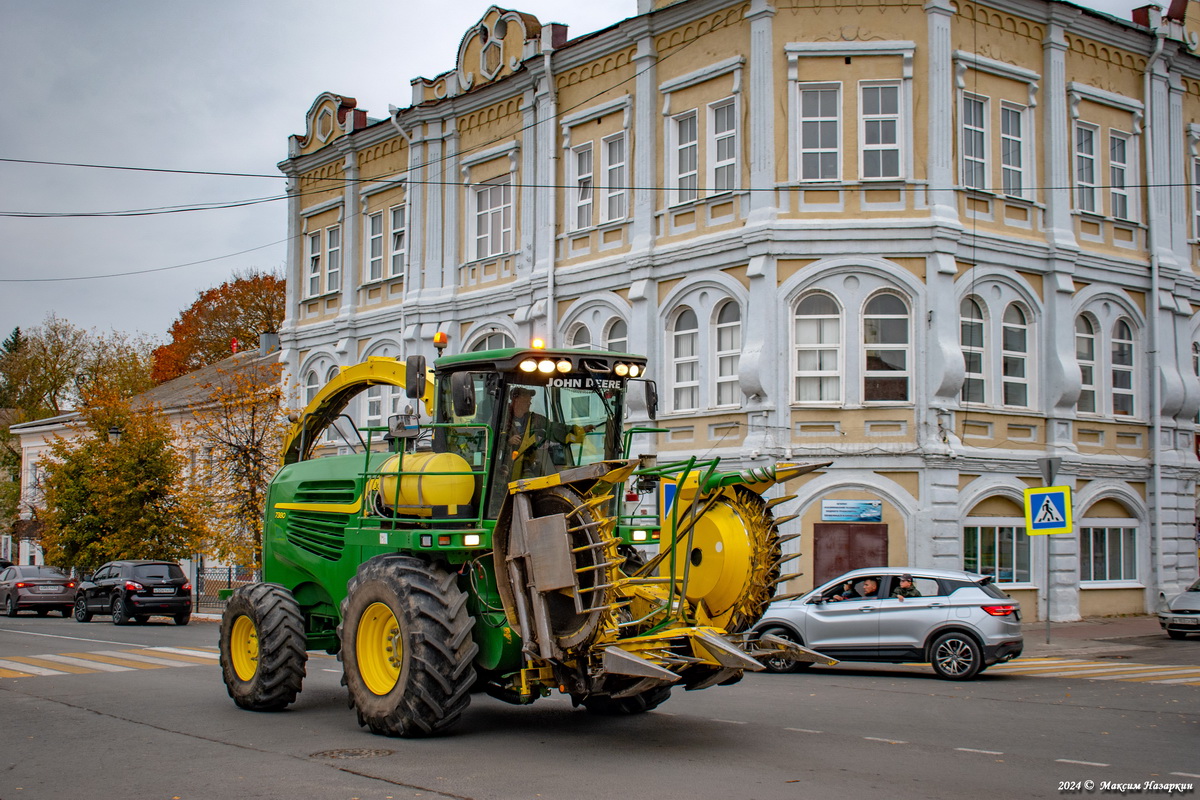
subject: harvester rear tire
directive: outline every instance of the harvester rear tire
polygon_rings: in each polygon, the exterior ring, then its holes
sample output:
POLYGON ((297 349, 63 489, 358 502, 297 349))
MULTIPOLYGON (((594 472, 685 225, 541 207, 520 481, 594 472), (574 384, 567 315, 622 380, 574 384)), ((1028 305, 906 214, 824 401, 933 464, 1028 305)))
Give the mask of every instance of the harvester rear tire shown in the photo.
POLYGON ((220 657, 224 683, 230 696, 240 708, 256 711, 278 711, 293 703, 301 690, 306 671, 307 656, 303 617, 298 603, 284 586, 268 583, 256 583, 239 587, 229 599, 222 616, 219 639, 220 657))
POLYGON ((388 554, 365 561, 348 586, 348 594, 341 607, 339 659, 343 662, 343 681, 348 690, 350 706, 356 709, 360 725, 379 735, 412 738, 441 734, 457 722, 470 702, 470 690, 476 679, 473 661, 478 649, 472 638, 473 620, 467 609, 467 595, 458 588, 456 574, 445 567, 408 556, 388 554))
POLYGON ((665 702, 670 696, 672 687, 668 685, 656 687, 632 696, 613 699, 610 695, 594 695, 586 697, 581 701, 583 706, 592 714, 608 716, 629 716, 648 712, 665 702))

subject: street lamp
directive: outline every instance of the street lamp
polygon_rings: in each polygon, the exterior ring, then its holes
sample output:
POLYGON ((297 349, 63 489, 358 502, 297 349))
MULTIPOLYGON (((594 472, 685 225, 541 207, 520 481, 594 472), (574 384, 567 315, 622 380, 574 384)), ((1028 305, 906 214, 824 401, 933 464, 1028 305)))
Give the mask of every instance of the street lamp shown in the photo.
POLYGON ((123 430, 118 427, 114 426, 108 429, 108 440, 110 444, 115 445, 119 444, 123 430))

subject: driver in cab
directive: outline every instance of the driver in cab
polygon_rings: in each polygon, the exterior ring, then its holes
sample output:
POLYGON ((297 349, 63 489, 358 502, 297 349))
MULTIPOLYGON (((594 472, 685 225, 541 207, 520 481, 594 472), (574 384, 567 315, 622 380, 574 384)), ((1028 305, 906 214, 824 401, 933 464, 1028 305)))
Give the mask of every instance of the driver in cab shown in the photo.
POLYGON ((594 425, 581 426, 555 422, 542 415, 531 410, 535 391, 527 387, 517 386, 510 390, 510 405, 506 444, 512 455, 511 480, 544 476, 558 471, 562 468, 574 465, 568 445, 583 443, 586 435, 594 430, 594 425))

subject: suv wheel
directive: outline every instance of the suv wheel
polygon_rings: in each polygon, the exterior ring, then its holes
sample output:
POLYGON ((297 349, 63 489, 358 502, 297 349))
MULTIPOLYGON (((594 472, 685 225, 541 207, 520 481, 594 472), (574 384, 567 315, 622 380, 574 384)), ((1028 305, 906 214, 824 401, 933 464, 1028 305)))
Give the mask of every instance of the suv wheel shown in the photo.
POLYGON ((129 616, 122 599, 119 595, 112 598, 111 607, 111 611, 112 621, 114 625, 126 625, 129 621, 129 616))
POLYGON ((981 648, 971 636, 962 633, 954 632, 941 635, 933 643, 930 650, 930 659, 935 673, 941 678, 949 680, 969 680, 975 677, 983 667, 983 656, 981 648))
POLYGON ((17 606, 13 597, 10 594, 5 601, 5 614, 10 617, 16 617, 18 612, 17 606))
POLYGON ((74 609, 74 616, 77 622, 84 623, 90 622, 92 618, 92 612, 88 609, 86 601, 82 595, 76 598, 74 609))
MULTIPOLYGON (((800 662, 784 657, 763 657, 762 662, 768 672, 775 673, 792 673, 811 667, 811 662, 800 662)), ((772 627, 762 630, 759 634, 760 636, 769 634, 794 643, 799 644, 798 638, 789 629, 781 627, 772 627)))

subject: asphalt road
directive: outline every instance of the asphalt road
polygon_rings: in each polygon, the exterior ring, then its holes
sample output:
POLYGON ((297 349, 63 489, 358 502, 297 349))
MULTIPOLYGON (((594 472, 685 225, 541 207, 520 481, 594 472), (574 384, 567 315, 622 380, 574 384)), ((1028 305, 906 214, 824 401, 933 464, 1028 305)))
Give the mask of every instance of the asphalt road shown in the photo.
POLYGON ((1200 686, 989 671, 972 683, 935 680, 926 667, 841 666, 792 675, 749 675, 740 684, 692 693, 679 691, 656 712, 631 718, 597 718, 556 695, 520 709, 478 694, 454 735, 428 740, 391 740, 366 733, 346 706, 337 659, 312 653, 304 692, 291 710, 273 715, 241 711, 227 698, 214 658, 218 625, 199 621, 181 629, 165 621, 125 627, 25 615, 0 619, 0 665, 60 665, 59 673, 0 678, 0 799, 131 798, 571 798, 858 798, 1052 797, 1100 794, 1103 781, 1200 784, 1200 686))

